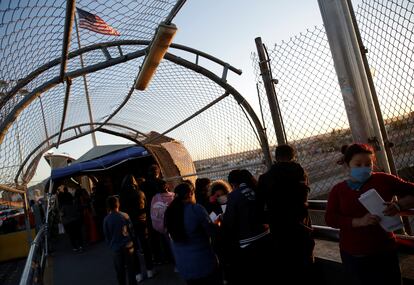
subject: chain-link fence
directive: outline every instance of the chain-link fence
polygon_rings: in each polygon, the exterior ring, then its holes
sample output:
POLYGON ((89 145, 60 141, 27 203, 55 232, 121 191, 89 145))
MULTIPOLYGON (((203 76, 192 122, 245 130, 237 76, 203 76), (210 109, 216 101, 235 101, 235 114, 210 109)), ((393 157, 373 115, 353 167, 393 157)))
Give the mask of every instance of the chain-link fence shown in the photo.
POLYGON ((368 51, 367 56, 369 63, 389 139, 395 145, 392 149, 393 154, 399 174, 405 178, 413 179, 413 172, 409 170, 414 164, 414 1, 377 1, 370 0, 362 3, 355 12, 364 45, 368 51))
MULTIPOLYGON (((312 191, 310 197, 325 197, 333 185, 344 178, 345 170, 336 163, 340 157, 340 147, 344 144, 350 143, 352 139, 327 37, 323 26, 313 28, 282 43, 268 49, 269 56, 273 77, 278 80, 276 91, 288 142, 297 147, 299 160, 309 173, 312 191)), ((385 1, 373 0, 364 2, 355 9, 364 44, 369 49, 368 58, 390 139, 395 145, 393 151, 397 167, 400 170, 413 165, 414 137, 413 133, 414 121, 413 109, 414 99, 413 75, 414 71, 413 38, 413 1, 385 1)), ((277 143, 269 107, 265 102, 263 106, 263 116, 270 145, 274 147, 277 143)), ((258 90, 261 101, 267 102, 265 91, 261 78, 257 55, 253 53, 252 58, 258 81, 258 90)))
POLYGON ((28 3, 24 1, 2 1, 0 11, 0 32, 2 36, 0 43, 0 86, 1 90, 0 107, 0 124, 6 131, 0 146, 0 183, 13 186, 25 184, 30 180, 43 153, 53 146, 91 132, 91 126, 142 142, 150 132, 162 133, 184 143, 196 165, 197 171, 202 177, 223 178, 235 167, 248 167, 257 175, 259 169, 265 169, 258 132, 245 105, 244 99, 236 96, 220 70, 215 74, 202 67, 204 62, 207 67, 211 60, 227 71, 228 65, 202 53, 177 46, 168 50, 173 54, 178 53, 181 58, 163 59, 147 91, 137 91, 132 87, 145 55, 145 49, 152 38, 156 28, 170 13, 177 1, 173 0, 154 0, 150 1, 82 1, 78 7, 97 15, 119 31, 120 37, 107 36, 80 29, 80 42, 87 50, 79 50, 75 27, 73 30, 66 73, 71 75, 70 80, 61 82, 55 80, 59 75, 65 17, 66 1, 55 1, 28 3), (60 131, 63 117, 65 92, 70 88, 62 134, 60 131), (92 118, 91 123, 85 93, 85 80, 90 99, 92 118), (14 87, 26 81, 25 85, 12 93, 14 87), (206 109, 187 122, 185 121, 204 108, 206 109), (81 65, 81 53, 85 66, 81 65))
MULTIPOLYGON (((279 81, 275 87, 288 142, 294 145, 298 152, 299 161, 308 172, 311 185, 311 197, 313 198, 327 192, 333 184, 344 178, 345 173, 342 167, 336 163, 340 157, 339 150, 342 145, 351 141, 351 136, 345 110, 340 91, 327 38, 323 27, 315 27, 268 50, 273 76, 279 81)), ((274 147, 277 143, 268 104, 263 104, 263 114, 270 145, 274 147)), ((268 102, 261 78, 256 55, 252 56, 258 79, 259 94, 262 102, 268 102)))

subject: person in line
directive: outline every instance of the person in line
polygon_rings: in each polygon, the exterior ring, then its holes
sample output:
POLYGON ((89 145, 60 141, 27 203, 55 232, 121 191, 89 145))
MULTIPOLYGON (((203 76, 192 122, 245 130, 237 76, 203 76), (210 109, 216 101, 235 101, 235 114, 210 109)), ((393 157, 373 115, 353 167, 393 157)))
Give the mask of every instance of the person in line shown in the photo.
POLYGON ((163 180, 163 192, 157 193, 153 198, 151 202, 151 217, 153 229, 161 233, 160 247, 161 249, 161 261, 164 263, 168 263, 173 262, 173 257, 171 252, 170 243, 171 242, 166 230, 165 223, 165 212, 166 210, 173 200, 175 196, 175 193, 170 191, 167 183, 163 180))
POLYGON ((68 188, 65 186, 59 200, 59 210, 61 218, 62 223, 64 227, 65 231, 68 235, 74 252, 83 252, 82 221, 80 205, 74 199, 71 193, 69 193, 68 188))
POLYGON ((148 169, 146 178, 144 182, 142 183, 141 188, 145 195, 146 199, 148 202, 146 205, 146 212, 148 232, 149 239, 151 251, 153 258, 154 264, 162 264, 162 251, 160 246, 162 238, 161 234, 153 228, 152 224, 150 210, 151 212, 151 202, 154 196, 158 193, 163 192, 163 186, 165 181, 161 177, 161 171, 160 167, 156 164, 152 164, 148 169))
POLYGON ((258 197, 261 207, 266 209, 264 218, 269 224, 271 233, 274 252, 283 262, 283 266, 279 266, 280 274, 286 274, 290 272, 290 268, 295 268, 295 276, 285 276, 294 283, 311 282, 315 278, 314 269, 314 249, 315 243, 312 233, 312 225, 308 210, 308 195, 310 190, 308 186, 308 181, 306 173, 300 164, 296 162, 296 151, 291 145, 285 144, 276 146, 275 154, 276 162, 272 165, 271 169, 259 177, 258 190, 258 197))
POLYGON ((206 208, 206 209, 209 213, 210 206, 209 197, 209 187, 212 181, 208 178, 197 178, 195 184, 195 195, 197 203, 201 205, 206 208))
POLYGON ((194 186, 189 182, 185 182, 177 185, 174 191, 176 195, 174 199, 165 212, 165 219, 167 230, 172 240, 172 249, 176 263, 176 268, 188 285, 223 285, 219 271, 218 260, 211 245, 211 238, 214 232, 215 226, 210 219, 204 207, 196 203, 194 190, 194 186))
POLYGON ((227 207, 228 195, 232 190, 231 186, 227 181, 223 180, 216 180, 212 182, 209 188, 210 200, 210 208, 209 215, 212 220, 218 227, 218 232, 213 241, 213 246, 216 253, 218 257, 221 270, 223 274, 223 280, 226 281, 229 279, 229 263, 226 257, 225 252, 226 254, 225 234, 220 227, 223 215, 227 207))
POLYGON ((98 235, 97 239, 101 241, 104 237, 103 232, 103 221, 107 213, 106 206, 106 200, 109 195, 109 189, 108 189, 103 181, 98 181, 93 189, 92 196, 91 194, 92 207, 92 211, 94 216, 95 224, 97 228, 98 235))
MULTIPOLYGON (((135 177, 131 174, 127 174, 122 181, 120 193, 120 209, 128 214, 131 220, 136 238, 135 243, 135 247, 141 251, 144 256, 144 260, 137 260, 137 264, 139 264, 136 269, 137 273, 136 279, 140 283, 145 277, 152 278, 154 274, 153 269, 152 254, 149 242, 147 218, 148 218, 146 210, 147 204, 146 197, 143 191, 139 187, 135 177)), ((142 258, 142 255, 138 256, 142 258)))
POLYGON ((86 241, 90 243, 94 243, 98 241, 98 233, 94 218, 93 219, 91 200, 90 196, 88 192, 85 188, 79 188, 76 189, 74 197, 75 201, 80 206, 82 225, 83 223, 83 235, 86 241))
POLYGON ((137 285, 137 282, 135 278, 134 257, 135 252, 132 237, 132 230, 133 232, 131 221, 127 213, 119 211, 120 204, 119 199, 115 196, 111 196, 107 198, 107 206, 109 210, 109 214, 104 218, 103 229, 106 242, 111 250, 118 282, 119 285, 137 285), (128 281, 126 278, 127 275, 128 281))
POLYGON ((29 203, 31 211, 32 212, 34 217, 35 227, 36 233, 38 233, 42 225, 44 224, 45 216, 43 209, 43 208, 40 204, 38 199, 38 201, 34 200, 30 200, 29 203))
POLYGON ((402 180, 396 176, 380 172, 373 172, 375 159, 373 150, 369 145, 356 143, 349 146, 342 146, 343 161, 349 172, 349 178, 335 185, 330 192, 325 217, 327 225, 340 229, 340 248, 342 263, 351 275, 356 279, 354 284, 391 284, 396 285, 401 283, 401 275, 396 247, 395 234, 385 231, 379 224, 380 220, 378 216, 370 214, 358 199, 363 194, 371 189, 375 189, 382 198, 388 203, 384 213, 388 215, 394 215, 401 211, 414 206, 414 184, 402 180), (393 199, 395 195, 399 197, 398 203, 393 199))
POLYGON ((231 186, 226 181, 222 180, 216 180, 210 184, 209 190, 210 212, 214 212, 216 216, 222 215, 225 211, 228 197, 228 195, 232 190, 231 186))
POLYGON ((227 252, 225 255, 229 263, 229 284, 234 284, 238 285, 247 284, 270 284, 273 275, 269 261, 275 259, 269 253, 269 249, 271 245, 268 225, 262 223, 262 209, 258 207, 255 190, 251 188, 247 185, 253 185, 251 179, 252 175, 244 175, 245 171, 237 170, 232 170, 228 176, 228 181, 234 190, 228 194, 227 206, 221 225, 222 235, 225 239, 224 244, 224 248, 227 252))

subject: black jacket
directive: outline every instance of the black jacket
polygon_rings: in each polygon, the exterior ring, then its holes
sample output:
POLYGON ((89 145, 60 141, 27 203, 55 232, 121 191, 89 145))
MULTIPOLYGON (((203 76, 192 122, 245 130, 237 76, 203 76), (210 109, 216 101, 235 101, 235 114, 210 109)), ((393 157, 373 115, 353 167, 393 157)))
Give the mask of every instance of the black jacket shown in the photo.
POLYGON ((234 245, 237 244, 240 246, 256 241, 268 233, 268 228, 261 222, 261 210, 257 203, 255 192, 245 184, 241 184, 239 188, 228 194, 228 198, 226 210, 223 216, 223 220, 222 224, 223 230, 226 236, 226 239, 234 245))

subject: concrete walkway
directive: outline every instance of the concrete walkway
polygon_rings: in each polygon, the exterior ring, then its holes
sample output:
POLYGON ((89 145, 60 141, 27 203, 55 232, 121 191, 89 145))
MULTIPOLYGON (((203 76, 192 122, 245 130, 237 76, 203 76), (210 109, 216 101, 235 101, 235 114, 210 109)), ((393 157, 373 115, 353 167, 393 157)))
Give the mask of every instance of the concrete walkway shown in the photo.
MULTIPOLYGON (((53 254, 51 265, 52 265, 53 285, 90 285, 94 284, 107 285, 117 285, 115 271, 112 263, 111 254, 104 241, 87 247, 83 253, 73 253, 68 240, 65 236, 61 236, 59 240, 56 244, 55 251, 53 254)), ((156 273, 153 279, 145 280, 138 284, 153 285, 184 285, 185 283, 175 271, 173 265, 162 265, 154 268, 156 273)))

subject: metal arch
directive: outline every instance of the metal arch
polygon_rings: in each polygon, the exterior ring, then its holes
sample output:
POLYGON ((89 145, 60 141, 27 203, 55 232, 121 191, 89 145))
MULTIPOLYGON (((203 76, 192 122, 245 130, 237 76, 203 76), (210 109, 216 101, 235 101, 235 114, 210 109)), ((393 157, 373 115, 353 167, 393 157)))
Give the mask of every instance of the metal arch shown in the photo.
MULTIPOLYGON (((60 83, 60 76, 56 76, 56 77, 43 84, 35 89, 31 92, 14 107, 13 111, 8 114, 4 122, 0 126, 0 144, 3 141, 6 131, 16 119, 21 111, 23 111, 36 97, 40 96, 40 94, 57 85, 60 83)), ((74 78, 90 73, 104 69, 108 67, 134 59, 139 57, 145 55, 145 50, 140 50, 129 54, 113 59, 90 66, 86 67, 86 68, 67 73, 67 78, 74 78)))
MULTIPOLYGON (((226 82, 224 78, 220 78, 210 71, 203 67, 176 56, 168 53, 165 58, 177 64, 192 70, 205 76, 222 87, 229 92, 244 109, 245 109, 252 119, 258 132, 262 149, 264 153, 265 161, 267 166, 271 166, 271 158, 267 139, 260 122, 258 118, 251 107, 238 91, 226 82)), ((55 77, 37 88, 30 93, 21 101, 15 107, 11 113, 6 118, 0 127, 0 143, 2 142, 5 132, 17 117, 19 113, 37 97, 42 93, 60 83, 59 77, 55 77)), ((112 59, 78 70, 68 73, 67 77, 71 78, 76 77, 93 72, 121 63, 137 58, 145 54, 145 49, 134 52, 112 59)), ((92 50, 101 49, 104 47, 126 45, 141 45, 148 44, 150 41, 119 41, 115 42, 105 43, 86 47, 69 54, 68 58, 72 58, 81 54, 92 50)), ((217 63, 223 66, 224 70, 229 69, 240 75, 241 71, 214 57, 203 52, 185 46, 174 44, 171 47, 189 52, 204 57, 217 63)), ((31 73, 26 79, 19 82, 20 87, 15 86, 16 92, 44 71, 60 63, 59 58, 31 73)), ((28 159, 36 152, 34 150, 25 160, 18 172, 17 179, 28 159)), ((101 124, 96 130, 104 132, 111 132, 103 128, 104 124, 101 124)), ((81 135, 62 141, 67 142, 92 132, 86 132, 81 135)), ((110 116, 111 119, 120 109, 116 109, 110 116)), ((38 150, 44 142, 35 149, 38 150)), ((54 146, 50 145, 49 149, 54 146)), ((47 141, 53 137, 52 135, 47 141)))
MULTIPOLYGON (((42 73, 55 66, 61 64, 61 58, 57 58, 41 66, 32 72, 24 78, 18 81, 15 87, 14 87, 4 96, 0 102, 0 109, 4 106, 7 101, 16 94, 20 89, 24 87, 34 79, 42 73)), ((136 45, 147 46, 150 44, 150 40, 121 40, 117 41, 107 42, 90 45, 74 51, 70 52, 68 56, 68 60, 90 51, 106 49, 110 47, 118 47, 119 50, 121 45, 122 46, 136 45)), ((225 67, 239 75, 241 75, 242 71, 223 61, 213 56, 199 50, 195 49, 182 45, 173 43, 170 47, 171 48, 177 49, 189 52, 205 58, 225 67)), ((122 53, 120 57, 124 56, 122 53)))
MULTIPOLYGON (((17 185, 18 183, 18 178, 29 160, 40 148, 46 144, 49 146, 43 151, 40 153, 44 153, 50 149, 58 145, 58 142, 51 144, 49 143, 51 139, 59 135, 60 132, 54 134, 34 148, 30 154, 28 154, 20 166, 18 170, 14 180, 17 185)), ((102 127, 98 130, 96 129, 93 131, 98 131, 125 138, 134 142, 140 145, 142 145, 140 141, 127 135, 120 132, 115 131, 107 129, 102 127)), ((129 130, 145 137, 149 137, 147 135, 137 130, 130 127, 119 124, 111 123, 106 123, 107 126, 119 127, 124 129, 129 130)), ((80 134, 64 140, 59 143, 62 144, 81 137, 93 133, 90 130, 80 134)), ((75 130, 78 128, 85 126, 90 126, 90 123, 84 123, 69 127, 63 130, 62 134, 66 132, 71 130, 75 130)), ((94 123, 94 125, 99 125, 98 123, 94 123)), ((33 166, 29 165, 29 168, 33 166)))
POLYGON ((195 64, 184 59, 169 53, 167 53, 164 58, 172 62, 192 70, 205 76, 211 80, 219 85, 232 95, 235 99, 245 110, 250 116, 255 126, 258 133, 260 139, 260 143, 263 151, 266 165, 269 169, 272 164, 271 156, 267 138, 259 119, 254 111, 250 105, 240 93, 233 87, 224 80, 220 78, 212 72, 208 70, 201 66, 195 64))
MULTIPOLYGON (((37 97, 51 88, 61 83, 62 82, 60 76, 59 75, 36 88, 28 94, 17 104, 0 125, 0 143, 2 143, 7 130, 16 119, 20 113, 22 111, 37 97)), ((89 66, 88 67, 79 69, 65 74, 67 78, 75 78, 83 75, 101 70, 114 65, 132 60, 145 55, 147 49, 143 49, 128 54, 89 66)), ((10 91, 0 103, 0 110, 3 106, 10 99, 22 88, 39 75, 49 69, 61 63, 61 58, 58 58, 42 66, 28 75, 25 79, 20 80, 16 86, 10 91)), ((147 45, 151 42, 147 40, 123 40, 92 45, 72 52, 68 55, 68 59, 70 59, 90 51, 111 47, 125 45, 147 45)), ((201 56, 218 64, 223 66, 225 72, 228 69, 240 75, 242 71, 219 59, 213 56, 198 50, 179 44, 172 44, 171 47, 201 56)), ((124 105, 129 98, 127 97, 121 105, 124 105)), ((118 112, 119 108, 113 112, 118 112)))

